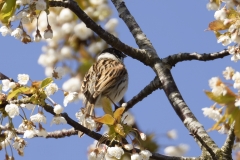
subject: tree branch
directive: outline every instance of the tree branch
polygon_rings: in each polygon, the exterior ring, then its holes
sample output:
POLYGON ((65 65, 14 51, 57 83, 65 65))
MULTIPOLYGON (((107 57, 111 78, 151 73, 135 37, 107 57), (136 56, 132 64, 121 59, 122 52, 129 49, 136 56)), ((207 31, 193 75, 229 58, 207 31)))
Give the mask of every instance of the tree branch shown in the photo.
MULTIPOLYGON (((140 48, 144 48, 147 52, 148 59, 148 63, 144 63, 146 64, 150 64, 150 65, 155 72, 161 83, 164 91, 175 111, 180 118, 184 123, 187 129, 190 131, 195 128, 199 128, 198 133, 197 133, 202 139, 206 141, 207 145, 212 149, 217 152, 218 148, 214 141, 211 139, 203 127, 198 121, 187 105, 184 101, 178 89, 170 71, 169 65, 163 62, 158 56, 158 55, 153 47, 142 32, 142 31, 129 12, 126 7, 122 0, 112 0, 115 6, 118 10, 120 17, 122 17, 124 21, 133 35, 136 40, 137 43, 140 48), (144 41, 138 41, 138 34, 140 35, 139 37, 144 41), (143 46, 144 42, 149 42, 148 45, 143 46), (138 32, 134 32, 134 27, 136 27, 138 32), (126 17, 130 17, 131 18, 126 18, 126 17), (148 46, 145 48, 143 47, 148 46)), ((203 146, 202 145, 195 137, 195 139, 198 143, 201 148, 203 146)))
POLYGON ((230 129, 228 133, 228 135, 224 144, 221 149, 222 151, 223 156, 223 160, 230 160, 232 159, 231 154, 232 154, 232 150, 234 143, 235 137, 234 130, 235 124, 235 120, 231 125, 230 129))
POLYGON ((147 62, 146 52, 143 50, 136 49, 127 45, 122 42, 117 38, 111 34, 105 31, 102 27, 97 24, 80 8, 76 2, 72 0, 67 0, 69 1, 49 1, 49 6, 52 7, 63 7, 68 8, 78 16, 78 18, 82 20, 86 25, 86 26, 92 30, 97 34, 104 40, 113 47, 123 52, 127 55, 131 56, 131 57, 140 61, 147 65, 148 60, 147 62))
POLYGON ((208 61, 217 59, 226 57, 226 56, 230 55, 228 51, 228 50, 225 49, 225 50, 218 52, 211 53, 207 54, 208 53, 199 54, 195 52, 193 53, 182 53, 171 55, 161 60, 165 63, 171 66, 171 67, 176 65, 177 63, 181 62, 194 60, 203 61, 208 61))
MULTIPOLYGON (((48 132, 48 134, 46 138, 57 138, 55 139, 60 138, 65 138, 66 136, 70 137, 68 136, 77 135, 78 133, 78 131, 77 131, 72 128, 73 129, 67 129, 69 130, 64 129, 56 131, 50 132, 48 132)), ((24 131, 21 131, 17 129, 15 129, 17 135, 23 135, 24 133, 24 131)), ((0 129, 3 130, 8 130, 10 129, 6 126, 0 125, 0 129)), ((34 137, 38 137, 40 136, 34 135, 34 137)))
POLYGON ((125 23, 135 39, 136 43, 139 47, 141 49, 150 50, 154 50, 151 52, 156 52, 150 41, 143 32, 138 24, 135 20, 126 6, 124 1, 122 0, 112 0, 112 2, 117 10, 119 14, 119 16, 125 23))
POLYGON ((125 104, 127 104, 125 111, 129 110, 131 108, 137 103, 140 101, 141 101, 149 95, 154 91, 158 89, 162 89, 161 83, 157 77, 155 77, 154 80, 153 80, 142 90, 135 96, 125 104))

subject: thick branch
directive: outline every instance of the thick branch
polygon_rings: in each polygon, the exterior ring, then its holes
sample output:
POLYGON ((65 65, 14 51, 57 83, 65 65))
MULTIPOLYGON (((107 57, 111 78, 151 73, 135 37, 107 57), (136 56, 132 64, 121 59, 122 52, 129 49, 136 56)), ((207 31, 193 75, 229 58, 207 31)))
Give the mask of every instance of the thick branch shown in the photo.
POLYGON ((195 53, 197 52, 191 53, 182 53, 171 55, 161 60, 165 63, 171 66, 171 67, 176 65, 177 63, 181 62, 194 60, 203 61, 208 61, 217 59, 226 57, 226 56, 230 55, 228 51, 227 50, 223 50, 223 51, 211 53, 207 54, 208 53, 201 54, 195 53))
MULTIPOLYGON (((135 39, 136 42, 140 49, 150 50, 154 49, 150 41, 143 32, 138 24, 135 20, 126 6, 124 1, 120 0, 112 0, 112 2, 117 10, 119 14, 119 16, 125 23, 135 39)), ((155 50, 154 51, 155 53, 155 50)))
POLYGON ((127 103, 127 105, 125 111, 129 110, 131 108, 137 103, 145 98, 149 95, 154 91, 158 89, 162 89, 161 83, 160 82, 158 78, 156 77, 155 76, 154 80, 153 80, 142 90, 135 96, 130 100, 127 103))
POLYGON ((69 1, 49 1, 49 6, 52 7, 63 7, 68 8, 75 13, 78 17, 80 19, 86 24, 86 26, 92 30, 97 34, 104 40, 113 47, 123 52, 127 55, 131 56, 131 57, 140 61, 147 65, 147 63, 146 52, 143 50, 141 50, 133 48, 122 42, 117 38, 111 34, 105 31, 102 27, 97 24, 80 8, 76 2, 72 0, 67 0, 69 1))
POLYGON ((228 135, 224 144, 221 149, 223 154, 223 160, 230 160, 232 159, 231 154, 232 154, 232 150, 234 143, 235 138, 234 129, 235 123, 234 121, 231 125, 230 129, 228 133, 228 135))
MULTIPOLYGON (((184 123, 184 124, 189 131, 190 132, 196 128, 198 128, 197 133, 208 146, 216 153, 218 149, 217 145, 215 143, 209 136, 203 127, 198 121, 185 102, 178 89, 170 71, 168 67, 165 65, 159 60, 153 67, 153 68, 156 72, 162 84, 163 88, 164 91, 174 109, 176 113, 179 117, 184 123)), ((202 144, 195 138, 201 148, 202 148, 202 144)))
POLYGON ((211 156, 213 160, 217 160, 216 156, 212 149, 212 148, 209 147, 204 141, 197 133, 198 128, 197 130, 196 128, 193 132, 192 131, 190 135, 194 136, 202 145, 208 152, 211 156))

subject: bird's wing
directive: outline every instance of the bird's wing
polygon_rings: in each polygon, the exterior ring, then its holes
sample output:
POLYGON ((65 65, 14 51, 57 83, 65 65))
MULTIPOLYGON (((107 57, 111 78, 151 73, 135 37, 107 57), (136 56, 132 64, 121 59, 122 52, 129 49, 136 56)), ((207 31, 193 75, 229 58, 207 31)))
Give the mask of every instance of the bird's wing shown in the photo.
MULTIPOLYGON (((107 59, 108 64, 102 65, 101 64, 100 70, 98 71, 102 74, 98 74, 98 76, 96 80, 94 94, 93 93, 93 98, 95 98, 99 96, 99 95, 103 93, 105 96, 109 91, 109 90, 119 84, 117 82, 123 77, 121 76, 125 76, 127 71, 122 63, 112 60, 107 59), (101 67, 105 67, 103 68, 101 68, 101 67)), ((101 63, 106 63, 106 60, 102 60, 101 63)))

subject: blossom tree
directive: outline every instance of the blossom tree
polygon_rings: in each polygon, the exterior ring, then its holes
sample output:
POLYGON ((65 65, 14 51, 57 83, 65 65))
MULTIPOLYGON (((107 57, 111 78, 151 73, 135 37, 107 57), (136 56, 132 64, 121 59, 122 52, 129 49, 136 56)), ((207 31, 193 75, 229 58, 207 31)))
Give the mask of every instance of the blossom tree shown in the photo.
MULTIPOLYGON (((38 63, 44 67, 46 76, 39 80, 35 80, 27 74, 18 74, 16 79, 10 77, 5 73, 0 73, 0 79, 2 80, 0 96, 1 118, 1 144, 2 152, 5 152, 5 159, 14 159, 14 148, 20 156, 24 155, 27 139, 36 137, 57 138, 84 134, 96 140, 95 144, 89 147, 88 159, 122 159, 126 158, 134 160, 143 159, 196 159, 232 159, 232 148, 238 148, 240 135, 238 118, 240 102, 239 97, 240 72, 228 66, 223 72, 224 78, 233 82, 227 83, 218 77, 214 77, 209 80, 210 91, 205 91, 205 95, 213 101, 212 107, 202 108, 203 114, 216 122, 211 129, 228 135, 224 144, 219 148, 192 112, 179 91, 171 72, 172 67, 179 63, 191 60, 204 61, 214 60, 232 55, 231 60, 237 62, 240 58, 239 53, 239 6, 240 2, 234 0, 230 1, 211 0, 207 5, 207 9, 216 11, 214 15, 215 20, 210 22, 207 30, 213 31, 217 38, 217 42, 229 47, 225 50, 208 54, 188 53, 173 54, 165 58, 158 53, 122 0, 111 0, 113 4, 135 40, 138 48, 131 47, 119 39, 115 30, 118 23, 117 19, 110 16, 112 12, 107 1, 101 0, 88 0, 84 1, 76 0, 61 1, 35 0, 2 0, 0 4, 0 20, 2 24, 0 31, 3 36, 10 35, 24 43, 46 41, 46 45, 42 49, 44 53, 39 56, 38 63), (94 62, 98 52, 110 46, 116 48, 134 59, 151 68, 155 74, 155 78, 132 98, 121 100, 118 108, 112 109, 110 101, 106 99, 102 103, 104 113, 95 117, 86 117, 80 107, 75 112, 75 117, 70 116, 65 109, 71 103, 82 99, 80 88, 82 79, 89 68, 94 62), (152 134, 146 134, 142 132, 134 120, 132 115, 128 112, 144 99, 157 90, 162 90, 179 118, 201 149, 202 154, 195 157, 181 157, 189 147, 183 143, 176 146, 169 146, 165 148, 165 155, 157 153, 158 145, 154 140, 152 134), (51 125, 68 124, 72 129, 50 132, 46 128, 47 116, 52 118, 51 125), (70 77, 60 89, 57 81, 66 75, 70 77), (63 98, 62 103, 54 101, 54 95, 62 92, 63 98), (105 133, 101 133, 102 125, 107 126, 109 130, 105 133), (87 123, 88 129, 82 125, 83 120, 87 123), (32 113, 27 117, 28 109, 32 113), (15 120, 21 117, 20 121, 15 120), (11 152, 6 151, 10 148, 11 152)), ((170 130, 166 135, 171 139, 176 139, 176 130, 170 130)))

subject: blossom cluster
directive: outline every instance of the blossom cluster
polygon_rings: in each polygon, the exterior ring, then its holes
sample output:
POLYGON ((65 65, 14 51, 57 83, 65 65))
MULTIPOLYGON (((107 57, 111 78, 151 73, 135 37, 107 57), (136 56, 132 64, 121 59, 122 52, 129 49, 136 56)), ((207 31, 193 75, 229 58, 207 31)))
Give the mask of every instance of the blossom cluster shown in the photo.
POLYGON ((209 85, 212 90, 210 91, 212 92, 206 92, 207 96, 211 99, 216 102, 214 105, 209 108, 207 107, 202 109, 204 116, 208 117, 216 122, 220 122, 223 123, 222 125, 213 127, 212 129, 218 130, 218 132, 224 134, 228 133, 230 123, 229 125, 228 117, 231 117, 233 113, 237 114, 240 110, 240 100, 239 96, 240 86, 240 72, 236 71, 231 67, 226 67, 226 68, 223 72, 223 76, 226 80, 230 80, 234 81, 232 87, 237 90, 237 94, 234 93, 229 87, 229 83, 226 83, 222 81, 219 77, 214 77, 209 80, 209 85), (221 107, 222 108, 217 108, 216 106, 218 103, 221 107), (225 117, 225 121, 221 121, 223 118, 225 117), (227 111, 223 112, 223 110, 224 109, 227 111))
POLYGON ((217 38, 217 43, 221 43, 225 46, 230 45, 228 44, 233 43, 237 44, 238 45, 228 46, 228 50, 230 54, 232 54, 231 60, 235 62, 237 62, 240 58, 239 43, 240 45, 240 21, 239 17, 240 11, 240 2, 238 1, 232 0, 222 1, 214 0, 210 0, 210 1, 207 5, 208 10, 216 10, 214 16, 216 20, 210 23, 208 29, 214 31, 215 34, 217 38), (225 3, 225 6, 220 4, 225 3), (223 6, 222 8, 220 7, 223 6))
MULTIPOLYGON (((47 124, 47 119, 43 111, 42 101, 45 101, 45 99, 49 99, 53 104, 53 110, 55 114, 50 124, 65 124, 67 123, 64 117, 60 116, 64 108, 60 104, 56 104, 50 97, 52 95, 56 93, 59 89, 56 83, 53 82, 52 78, 47 78, 42 81, 31 81, 31 85, 28 85, 30 80, 30 76, 26 74, 18 74, 17 82, 11 79, 3 79, 0 85, 0 104, 4 103, 6 108, 2 111, 1 115, 5 115, 3 118, 7 116, 10 120, 9 119, 7 130, 3 133, 5 138, 3 140, 0 144, 0 148, 4 148, 10 145, 17 150, 20 155, 23 155, 26 144, 25 138, 32 138, 36 136, 43 137, 47 137, 48 135, 47 131, 43 128, 43 124, 47 124), (23 138, 18 137, 15 131, 14 125, 12 120, 19 115, 22 119, 22 123, 19 125, 18 130, 24 132, 23 138), (32 112, 30 118, 26 117, 26 109, 32 112), (35 108, 39 109, 37 113, 33 115, 35 108), (29 97, 26 96, 25 93, 31 93, 29 97), (22 110, 23 114, 22 116, 19 110, 22 110), (29 98, 29 99, 24 101, 25 98, 29 98), (22 94, 23 98, 20 98, 22 94), (38 97, 40 99, 35 99, 38 97), (35 125, 38 124, 38 127, 35 125)), ((63 103, 65 107, 71 102, 75 101, 78 96, 78 92, 64 92, 64 98, 63 103)))
MULTIPOLYGON (((10 5, 7 7, 12 8, 14 9, 12 9, 14 12, 15 8, 19 8, 13 16, 6 20, 7 19, 0 19, 2 21, 3 25, 0 29, 0 33, 4 36, 5 36, 9 34, 17 39, 19 39, 24 43, 28 43, 32 41, 31 38, 24 29, 23 25, 26 25, 31 23, 38 18, 37 12, 47 10, 47 5, 45 0, 17 0, 16 3, 7 4, 10 5), (13 30, 11 27, 12 26, 11 23, 15 22, 18 21, 20 22, 18 26, 18 27, 13 30)), ((44 38, 46 39, 48 38, 52 38, 52 32, 51 28, 47 27, 47 29, 45 28, 44 38)), ((39 35, 35 36, 35 41, 39 41, 36 38, 42 35, 38 34, 39 35)), ((3 13, 1 14, 11 14, 7 12, 5 13, 3 9, 2 11, 3 13)))

